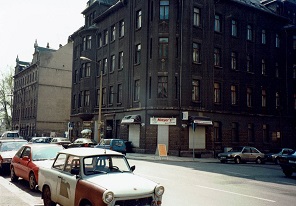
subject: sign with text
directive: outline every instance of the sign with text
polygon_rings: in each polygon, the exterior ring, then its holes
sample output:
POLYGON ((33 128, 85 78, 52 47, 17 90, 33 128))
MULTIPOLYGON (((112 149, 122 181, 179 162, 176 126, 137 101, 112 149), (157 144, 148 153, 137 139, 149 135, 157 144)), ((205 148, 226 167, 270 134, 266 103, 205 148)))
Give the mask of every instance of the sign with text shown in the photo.
POLYGON ((154 117, 150 118, 150 124, 153 125, 176 125, 176 118, 165 118, 157 117, 154 117))

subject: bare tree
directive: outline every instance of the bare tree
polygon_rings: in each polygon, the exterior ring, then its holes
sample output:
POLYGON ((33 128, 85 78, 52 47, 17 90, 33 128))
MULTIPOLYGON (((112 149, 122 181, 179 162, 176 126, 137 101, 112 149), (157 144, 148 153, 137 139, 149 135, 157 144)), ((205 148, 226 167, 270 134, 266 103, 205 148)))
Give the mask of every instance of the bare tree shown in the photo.
POLYGON ((3 121, 4 127, 6 130, 12 129, 12 109, 13 85, 13 76, 12 69, 10 69, 10 71, 1 75, 2 77, 0 80, 0 117, 3 121))

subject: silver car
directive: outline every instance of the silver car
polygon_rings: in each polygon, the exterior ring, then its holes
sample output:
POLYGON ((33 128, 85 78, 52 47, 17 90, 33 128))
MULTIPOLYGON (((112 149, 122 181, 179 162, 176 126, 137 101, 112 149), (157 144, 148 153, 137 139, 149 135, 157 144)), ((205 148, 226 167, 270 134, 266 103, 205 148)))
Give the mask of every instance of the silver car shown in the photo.
POLYGON ((239 147, 234 147, 230 150, 227 152, 222 153, 218 154, 218 158, 222 164, 223 163, 230 161, 233 161, 238 164, 244 162, 256 162, 257 164, 261 164, 265 162, 265 154, 260 152, 259 150, 254 147, 246 146, 237 146, 239 147))

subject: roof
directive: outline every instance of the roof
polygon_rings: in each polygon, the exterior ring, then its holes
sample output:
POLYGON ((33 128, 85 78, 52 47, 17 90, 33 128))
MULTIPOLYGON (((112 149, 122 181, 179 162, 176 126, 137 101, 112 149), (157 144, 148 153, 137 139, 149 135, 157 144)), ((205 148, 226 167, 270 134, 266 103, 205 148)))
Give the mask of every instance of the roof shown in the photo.
POLYGON ((111 150, 98 148, 94 148, 82 147, 84 148, 79 147, 77 148, 72 148, 61 150, 59 153, 69 154, 82 157, 86 156, 103 155, 119 155, 123 156, 122 154, 111 150))
POLYGON ((270 13, 274 14, 271 10, 262 4, 261 5, 261 1, 259 0, 231 0, 238 3, 248 5, 246 6, 252 7, 256 9, 257 9, 270 13))

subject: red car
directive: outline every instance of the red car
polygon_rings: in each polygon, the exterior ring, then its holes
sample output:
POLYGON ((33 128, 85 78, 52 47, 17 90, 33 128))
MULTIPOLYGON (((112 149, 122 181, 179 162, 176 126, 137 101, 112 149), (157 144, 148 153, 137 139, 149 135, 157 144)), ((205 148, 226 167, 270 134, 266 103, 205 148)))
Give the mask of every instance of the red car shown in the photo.
POLYGON ((29 182, 30 189, 34 191, 38 181, 38 175, 39 167, 46 167, 50 168, 53 162, 56 155, 59 151, 64 149, 63 146, 55 144, 42 144, 44 143, 36 144, 29 144, 24 145, 20 148, 11 161, 10 170, 11 181, 15 183, 18 179, 20 177, 29 182))

